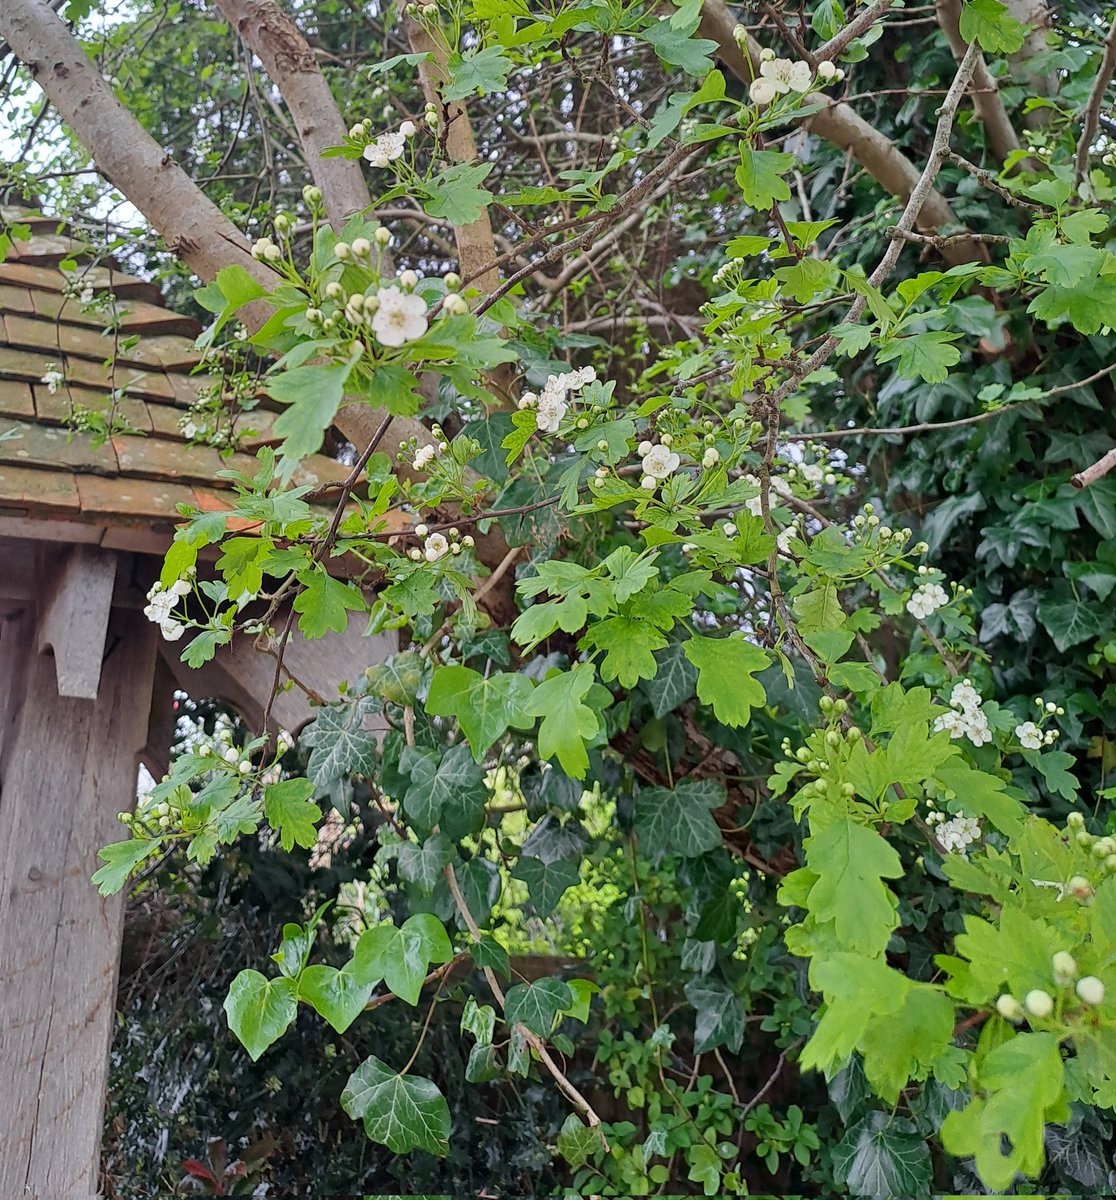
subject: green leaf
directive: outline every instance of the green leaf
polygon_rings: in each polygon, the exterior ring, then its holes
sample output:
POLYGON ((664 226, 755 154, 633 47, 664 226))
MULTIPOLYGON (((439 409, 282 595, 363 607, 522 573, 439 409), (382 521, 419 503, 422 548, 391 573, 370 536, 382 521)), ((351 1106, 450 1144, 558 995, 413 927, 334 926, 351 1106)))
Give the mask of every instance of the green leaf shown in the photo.
POLYGON ((746 1025, 746 1016, 743 1002, 723 981, 709 977, 699 977, 689 981, 685 987, 685 995, 696 1011, 694 1042, 694 1053, 702 1054, 723 1045, 733 1053, 740 1051, 746 1025))
POLYGON ((904 337, 897 337, 878 351, 876 357, 878 364, 898 359, 898 374, 906 380, 920 378, 929 383, 941 383, 949 377, 949 369, 960 361, 960 352, 952 343, 960 337, 959 333, 943 331, 927 331, 904 337))
POLYGON ((347 610, 363 610, 367 607, 360 592, 343 581, 332 577, 321 568, 300 573, 299 580, 304 586, 295 599, 293 607, 300 614, 298 625, 300 632, 309 639, 321 638, 328 632, 345 633, 348 623, 347 610))
POLYGON ((979 1064, 976 1082, 977 1093, 963 1110, 949 1112, 941 1128, 942 1143, 950 1153, 960 1157, 974 1157, 978 1173, 986 1186, 999 1192, 1009 1188, 1018 1172, 1037 1177, 1044 1163, 1044 1124, 1065 1120, 1069 1111, 1064 1099, 1064 1072, 1057 1033, 1033 1032, 1012 1037, 990 1051, 979 1064))
POLYGON ((674 790, 663 788, 642 788, 637 792, 634 803, 634 826, 643 854, 650 859, 661 853, 694 858, 721 845, 722 835, 710 811, 725 803, 724 789, 711 780, 684 781, 674 790))
POLYGON ((456 717, 472 749, 474 760, 480 762, 486 750, 511 726, 520 729, 530 729, 536 720, 528 710, 534 683, 526 676, 515 672, 497 674, 487 679, 478 672, 462 666, 439 667, 434 673, 425 705, 426 711, 434 715, 456 717))
POLYGON ((959 29, 964 40, 971 43, 976 40, 984 51, 995 54, 1013 54, 1020 50, 1025 39, 1026 29, 1022 23, 1011 15, 1006 5, 997 0, 965 0, 959 19, 959 29))
POLYGON ((794 154, 765 150, 758 150, 742 140, 739 149, 741 164, 736 170, 735 177, 747 204, 758 211, 768 211, 774 203, 790 200, 790 188, 783 176, 789 172, 796 162, 794 154))
POLYGON ((402 927, 386 924, 364 931, 357 943, 351 965, 353 977, 362 982, 383 980, 392 992, 412 1006, 418 1003, 422 985, 431 963, 446 963, 453 957, 452 945, 442 923, 430 913, 418 913, 409 917, 402 927))
POLYGON ((597 713, 584 702, 594 683, 594 673, 591 665, 579 664, 567 671, 555 674, 538 685, 531 697, 528 712, 542 719, 538 735, 539 754, 544 758, 556 757, 567 775, 579 779, 585 776, 589 763, 585 742, 596 736, 600 728, 597 713))
POLYGON ((606 652, 600 666, 601 676, 604 681, 618 680, 623 688, 632 688, 642 679, 652 679, 658 667, 653 653, 668 645, 666 635, 643 617, 621 615, 608 618, 591 626, 579 642, 579 648, 606 652))
POLYGON ((344 1033, 364 1008, 376 984, 359 981, 347 968, 339 970, 331 966, 318 964, 306 967, 298 980, 298 999, 308 1003, 339 1033, 344 1033))
POLYGON ((661 717, 676 708, 694 695, 699 672, 686 655, 684 645, 679 643, 673 645, 656 655, 657 667, 653 684, 647 688, 655 716, 661 717))
POLYGON ((418 1148, 443 1158, 448 1152, 451 1121, 448 1105, 436 1085, 428 1079, 411 1075, 403 1076, 392 1071, 378 1058, 371 1056, 350 1076, 341 1098, 342 1108, 355 1120, 363 1120, 365 1131, 370 1140, 383 1144, 394 1154, 406 1154, 418 1148))
POLYGON ((449 56, 447 66, 451 81, 443 88, 442 97, 446 103, 465 100, 474 94, 482 96, 506 90, 507 77, 514 66, 513 61, 504 55, 502 46, 495 45, 479 50, 466 50, 463 55, 455 52, 449 56))
POLYGON ((224 1004, 229 1026, 254 1061, 287 1030, 297 1014, 297 985, 295 980, 285 977, 269 979, 256 970, 243 970, 234 979, 224 1004))
POLYGON ((579 882, 580 875, 577 863, 559 859, 548 863, 532 857, 521 857, 513 873, 513 877, 522 881, 527 885, 532 905, 540 918, 545 919, 549 917, 566 891, 579 882))
POLYGON ((817 880, 809 892, 808 907, 817 920, 834 922, 836 936, 842 947, 870 955, 882 954, 897 922, 894 896, 882 880, 903 877, 903 868, 898 855, 888 842, 875 831, 846 818, 839 818, 805 843, 807 866, 817 874, 817 880))
POLYGON ((792 603, 792 608, 799 621, 800 628, 803 633, 838 629, 844 623, 846 618, 836 589, 831 583, 796 597, 792 603))
POLYGON ((267 378, 265 389, 272 398, 289 407, 275 420, 274 433, 284 439, 279 451, 287 461, 298 461, 321 450, 325 432, 333 422, 344 395, 345 384, 351 367, 347 364, 301 366, 267 378))
POLYGON ((1058 650, 1064 652, 1075 645, 1098 638, 1105 630, 1099 607, 1094 603, 1081 601, 1075 596, 1057 592, 1052 592, 1043 597, 1036 610, 1039 621, 1052 638, 1058 650))
POLYGON ((509 1026, 522 1025, 541 1037, 549 1037, 558 1014, 569 1008, 574 1003, 574 995, 568 984, 560 979, 544 978, 531 983, 519 984, 511 988, 506 994, 505 1017, 509 1026))
POLYGON ((152 854, 162 843, 157 839, 147 839, 134 838, 104 846, 98 853, 98 857, 106 863, 93 874, 92 882, 104 897, 119 892, 137 866, 152 854))
POLYGON ((314 794, 314 785, 308 778, 294 778, 265 786, 264 814, 272 828, 280 833, 281 847, 289 852, 295 844, 305 848, 312 848, 317 842, 316 823, 322 819, 321 808, 309 798, 314 794))
POLYGON ((932 1185, 932 1164, 926 1139, 909 1120, 884 1112, 872 1111, 846 1132, 834 1150, 834 1168, 838 1181, 846 1188, 849 1195, 877 1200, 928 1195, 932 1185))
POLYGON ((479 219, 492 199, 492 195, 480 185, 493 169, 494 164, 490 162, 478 164, 460 163, 452 166, 424 184, 425 196, 423 207, 429 216, 443 218, 452 225, 467 225, 479 219))
POLYGON ((680 67, 685 73, 695 76, 704 76, 713 69, 714 63, 710 56, 718 50, 718 43, 712 40, 692 37, 692 29, 681 29, 673 27, 670 21, 655 21, 641 36, 643 40, 650 44, 659 58, 668 65, 680 67))
POLYGON ((753 676, 770 665, 766 653, 739 634, 723 638, 710 638, 694 635, 683 645, 686 656, 698 671, 697 694, 700 701, 711 706, 717 719, 723 724, 739 727, 747 726, 752 710, 765 704, 764 688, 753 676))
POLYGON ((597 1149, 602 1147, 602 1138, 598 1131, 584 1124, 576 1113, 571 1112, 563 1124, 557 1138, 557 1149, 571 1169, 575 1170, 590 1160, 597 1149))

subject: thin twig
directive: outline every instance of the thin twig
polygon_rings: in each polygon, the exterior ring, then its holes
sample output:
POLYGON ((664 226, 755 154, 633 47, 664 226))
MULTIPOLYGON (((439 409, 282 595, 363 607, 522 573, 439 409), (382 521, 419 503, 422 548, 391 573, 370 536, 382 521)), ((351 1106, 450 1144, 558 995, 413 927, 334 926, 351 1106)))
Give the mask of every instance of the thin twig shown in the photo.
POLYGON ((1073 487, 1081 489, 1089 486, 1116 468, 1116 448, 1108 452, 1096 463, 1072 476, 1071 481, 1073 487))

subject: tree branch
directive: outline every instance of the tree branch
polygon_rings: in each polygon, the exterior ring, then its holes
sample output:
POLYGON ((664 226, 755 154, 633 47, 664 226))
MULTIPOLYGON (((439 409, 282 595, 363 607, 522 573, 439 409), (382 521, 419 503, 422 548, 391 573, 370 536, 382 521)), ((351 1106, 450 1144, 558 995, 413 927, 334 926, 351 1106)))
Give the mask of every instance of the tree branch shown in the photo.
POLYGON ((1108 452, 1097 462, 1071 477, 1071 482, 1074 487, 1081 489, 1089 486, 1116 468, 1116 448, 1108 452))
POLYGON ((323 150, 341 143, 346 133, 345 122, 318 64, 317 57, 296 25, 273 0, 215 0, 242 42, 258 57, 288 106, 312 176, 322 191, 327 214, 338 231, 350 216, 371 207, 371 200, 360 162, 337 157, 322 158, 323 150))
POLYGON ((1116 16, 1114 18, 1105 42, 1105 52, 1085 109, 1083 123, 1075 154, 1075 171, 1078 184, 1087 178, 1090 152, 1096 134, 1106 91, 1116 70, 1116 16))
MULTIPOLYGON (((919 170, 891 140, 857 114, 850 106, 818 93, 812 93, 803 98, 804 105, 820 105, 822 110, 803 120, 803 126, 851 154, 854 160, 893 196, 907 200, 919 179, 919 170)), ((697 35, 718 42, 718 56, 730 71, 747 85, 758 73, 760 45, 749 35, 746 41, 747 55, 732 36, 736 22, 723 0, 705 0, 697 35)), ((916 215, 918 228, 925 233, 935 234, 948 226, 962 226, 948 203, 935 189, 929 188, 916 215)), ((961 242, 943 248, 943 257, 952 265, 986 259, 985 251, 978 244, 961 242)))

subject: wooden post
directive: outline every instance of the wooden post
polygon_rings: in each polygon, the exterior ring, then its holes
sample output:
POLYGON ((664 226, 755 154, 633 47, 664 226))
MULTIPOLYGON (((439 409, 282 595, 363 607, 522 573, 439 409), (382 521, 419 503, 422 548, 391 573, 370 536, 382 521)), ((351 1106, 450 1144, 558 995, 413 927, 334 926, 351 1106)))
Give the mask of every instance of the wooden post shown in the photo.
POLYGON ((139 612, 115 609, 109 621, 103 667, 96 700, 59 697, 55 662, 49 654, 36 653, 37 639, 10 625, 0 637, 0 649, 8 640, 10 659, 0 650, 0 662, 18 664, 19 676, 2 680, 19 709, 4 733, 0 802, 0 1196, 65 1200, 96 1195, 106 1079, 122 933, 123 896, 102 900, 90 885, 98 848, 122 835, 114 813, 134 803, 138 759, 147 739, 157 633, 139 612), (10 634, 22 638, 25 654, 14 654, 10 634))

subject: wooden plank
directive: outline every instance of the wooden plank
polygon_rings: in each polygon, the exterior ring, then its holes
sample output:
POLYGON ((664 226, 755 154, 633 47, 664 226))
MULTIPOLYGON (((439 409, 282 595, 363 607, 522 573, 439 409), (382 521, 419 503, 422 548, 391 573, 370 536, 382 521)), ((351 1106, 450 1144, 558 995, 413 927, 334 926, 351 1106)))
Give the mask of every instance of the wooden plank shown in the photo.
POLYGON ((41 654, 48 646, 53 650, 59 696, 93 700, 97 698, 117 564, 116 554, 88 545, 72 547, 61 564, 57 564, 47 588, 38 630, 38 649, 41 654))
POLYGON ((115 812, 131 806, 135 796, 138 757, 145 743, 151 699, 156 631, 139 613, 113 613, 99 701, 59 698, 55 690, 53 662, 43 655, 32 656, 19 690, 23 703, 7 759, 0 813, 0 992, 4 996, 5 1019, 0 1029, 0 1197, 87 1197, 96 1194, 105 1086, 121 940, 123 897, 100 899, 89 883, 99 847, 121 836, 115 812))
MULTIPOLYGON (((21 683, 25 675, 25 665, 33 634, 34 615, 32 606, 25 601, 18 603, 4 601, 2 605, 3 612, 0 616, 0 681, 4 682, 0 689, 0 781, 5 780, 7 763, 5 748, 10 745, 19 708, 21 683)), ((33 562, 26 562, 21 572, 23 585, 33 589, 35 578, 33 562)))

